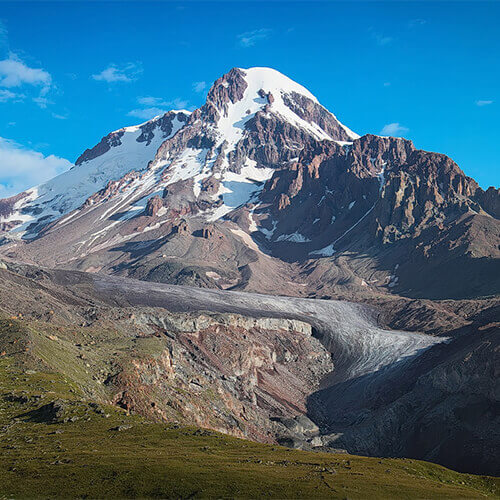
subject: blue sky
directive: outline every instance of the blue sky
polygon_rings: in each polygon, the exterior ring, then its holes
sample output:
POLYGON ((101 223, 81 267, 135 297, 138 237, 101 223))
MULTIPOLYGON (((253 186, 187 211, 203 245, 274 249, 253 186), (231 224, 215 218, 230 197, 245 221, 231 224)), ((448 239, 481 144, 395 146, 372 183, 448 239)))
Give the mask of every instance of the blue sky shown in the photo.
POLYGON ((232 67, 271 66, 305 86, 344 123, 359 134, 380 133, 407 136, 419 148, 446 153, 483 187, 499 185, 500 159, 500 38, 497 24, 500 17, 500 2, 356 2, 271 1, 265 2, 54 2, 2 2, 0 9, 0 197, 10 195, 46 179, 67 168, 85 148, 91 147, 110 131, 141 122, 164 109, 200 107, 211 83, 232 67))

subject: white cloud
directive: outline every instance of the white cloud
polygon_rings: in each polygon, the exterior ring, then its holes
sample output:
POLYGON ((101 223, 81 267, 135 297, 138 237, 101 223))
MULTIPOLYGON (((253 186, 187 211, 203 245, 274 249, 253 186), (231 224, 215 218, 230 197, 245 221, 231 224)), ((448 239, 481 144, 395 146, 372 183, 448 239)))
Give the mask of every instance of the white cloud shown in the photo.
POLYGON ((142 66, 137 63, 127 63, 127 64, 120 66, 114 64, 110 64, 109 66, 99 73, 92 75, 92 78, 97 81, 104 81, 108 83, 125 82, 130 82, 136 79, 143 71, 142 66))
POLYGON ((169 106, 171 103, 167 101, 162 98, 150 96, 145 96, 143 97, 139 97, 137 100, 138 103, 142 105, 149 106, 169 106))
POLYGON ((49 91, 52 83, 52 77, 48 72, 40 68, 31 68, 21 61, 15 54, 11 53, 8 59, 0 60, 0 86, 8 88, 18 87, 24 85, 29 85, 41 87, 41 92, 44 96, 49 91))
POLYGON ((399 123, 395 122, 395 123, 386 124, 382 129, 380 132, 380 135, 385 136, 393 136, 397 137, 409 132, 409 128, 406 127, 399 124, 399 123))
MULTIPOLYGON (((0 60, 0 87, 4 87, 0 92, 0 102, 22 102, 26 97, 25 93, 15 92, 10 89, 29 86, 37 88, 39 97, 32 98, 40 107, 46 108, 48 101, 45 97, 53 87, 52 77, 50 73, 41 68, 34 68, 29 66, 18 56, 13 52, 9 52, 8 57, 4 59, 0 60)), ((7 30, 0 20, 0 47, 4 45, 8 46, 7 30)))
POLYGON ((163 98, 148 96, 140 97, 137 100, 138 103, 147 107, 134 109, 127 113, 127 115, 141 119, 148 120, 160 115, 164 114, 171 110, 178 110, 188 108, 189 101, 178 98, 171 101, 164 100, 163 98))
POLYGON ((202 93, 205 89, 207 85, 205 81, 200 81, 198 82, 194 82, 193 85, 193 90, 198 93, 202 93))
POLYGON ((39 152, 25 148, 14 141, 0 137, 0 197, 7 197, 16 194, 50 179, 68 169, 72 166, 71 162, 63 158, 53 155, 45 156, 39 152))
POLYGON ((49 104, 53 104, 53 102, 49 100, 49 99, 45 97, 40 96, 32 99, 34 103, 35 103, 42 109, 46 109, 49 104))
POLYGON ((480 107, 490 105, 495 101, 492 100, 477 100, 476 103, 476 105, 480 107))
POLYGON ((271 30, 266 28, 263 28, 251 31, 250 31, 237 35, 240 45, 244 47, 249 47, 254 46, 257 42, 268 38, 271 34, 271 30))

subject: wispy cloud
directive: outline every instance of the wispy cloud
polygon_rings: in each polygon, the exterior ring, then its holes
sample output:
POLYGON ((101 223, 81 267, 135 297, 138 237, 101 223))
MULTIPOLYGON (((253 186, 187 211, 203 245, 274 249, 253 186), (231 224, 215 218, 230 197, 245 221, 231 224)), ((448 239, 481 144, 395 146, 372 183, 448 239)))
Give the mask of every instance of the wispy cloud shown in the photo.
POLYGON ((425 25, 428 22, 424 19, 420 18, 415 18, 417 19, 413 19, 408 22, 408 26, 411 28, 415 28, 416 27, 425 25))
POLYGON ((391 86, 391 82, 384 82, 383 85, 385 87, 387 87, 391 86))
POLYGON ((5 45, 7 45, 8 40, 7 35, 8 37, 8 32, 6 27, 4 23, 0 20, 0 48, 5 45))
MULTIPOLYGON (((24 101, 27 96, 41 108, 46 108, 49 102, 46 96, 55 87, 50 73, 42 68, 32 67, 25 62, 13 51, 8 51, 8 56, 0 61, 0 88, 0 102, 6 102, 15 103, 24 101), (21 87, 23 88, 23 93, 16 90, 21 87), (33 98, 33 91, 38 95, 33 98)), ((0 48, 4 49, 8 47, 8 34, 5 26, 0 20, 0 48)))
POLYGON ((391 44, 394 40, 392 36, 389 36, 380 32, 376 29, 372 27, 371 26, 368 30, 368 31, 373 39, 377 45, 382 47, 391 44))
POLYGON ((37 97, 35 97, 32 99, 35 104, 42 109, 46 109, 49 104, 54 104, 52 101, 45 97, 41 96, 37 97))
POLYGON ((206 88, 207 87, 207 83, 204 81, 200 81, 198 82, 194 82, 193 85, 193 90, 198 93, 202 93, 206 88))
POLYGON ((393 122, 395 123, 386 124, 382 129, 380 132, 380 135, 387 136, 393 136, 397 137, 407 133, 408 131, 409 133, 409 128, 406 127, 397 122, 393 122))
POLYGON ((130 82, 137 79, 139 75, 143 73, 142 65, 139 63, 134 63, 130 62, 123 65, 119 65, 111 64, 99 73, 92 75, 92 79, 109 83, 130 82))
POLYGON ((16 93, 9 90, 4 89, 0 89, 0 102, 6 102, 8 101, 13 102, 17 102, 22 101, 25 97, 25 95, 20 93, 16 93))
POLYGON ((164 109, 156 107, 149 107, 151 108, 134 109, 127 113, 128 116, 134 117, 145 120, 149 120, 157 116, 163 115, 168 111, 164 109))
POLYGON ((186 100, 178 98, 169 101, 162 98, 149 96, 144 96, 137 99, 138 104, 146 107, 134 109, 127 113, 127 115, 141 119, 148 120, 157 116, 162 115, 171 110, 178 110, 187 108, 190 103, 186 100))
POLYGON ((248 31, 237 35, 237 40, 238 38, 239 44, 243 47, 249 47, 254 46, 257 42, 268 38, 273 30, 266 28, 257 29, 252 31, 248 31))
POLYGON ((379 34, 375 34, 374 37, 376 41, 376 43, 380 46, 384 46, 388 45, 392 43, 393 39, 392 37, 379 34))
POLYGON ((46 156, 39 152, 25 148, 19 144, 6 138, 0 137, 0 198, 7 197, 39 184, 59 174, 68 169, 72 166, 71 162, 63 158, 53 155, 46 156))
POLYGON ((476 103, 477 106, 481 107, 493 104, 494 101, 492 100, 477 100, 476 103))

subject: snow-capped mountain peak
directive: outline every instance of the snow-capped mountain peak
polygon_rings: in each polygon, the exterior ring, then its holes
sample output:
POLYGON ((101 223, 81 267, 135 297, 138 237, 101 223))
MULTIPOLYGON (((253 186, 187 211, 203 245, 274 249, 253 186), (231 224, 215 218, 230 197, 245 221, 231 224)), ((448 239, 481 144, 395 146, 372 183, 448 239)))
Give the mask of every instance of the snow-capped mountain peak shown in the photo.
POLYGON ((168 192, 178 191, 174 200, 163 199, 162 204, 176 210, 204 213, 208 219, 214 220, 255 199, 264 184, 280 166, 298 156, 306 143, 323 141, 345 143, 358 137, 321 105, 310 91, 274 69, 257 67, 246 69, 234 68, 214 82, 202 107, 193 112, 172 111, 141 124, 122 128, 107 135, 94 147, 86 150, 75 162, 75 167, 42 185, 0 203, 0 228, 27 238, 35 237, 48 224, 61 219, 65 215, 78 209, 94 209, 102 203, 114 203, 117 207, 104 212, 112 215, 120 209, 140 214, 153 196, 159 196, 169 186, 168 192))
POLYGON ((319 140, 334 140, 347 141, 360 137, 340 123, 335 116, 320 105, 316 97, 307 89, 276 70, 264 67, 255 67, 247 69, 234 68, 224 76, 218 79, 208 93, 207 105, 212 105, 217 109, 219 116, 217 125, 221 132, 229 142, 236 142, 241 136, 245 124, 259 112, 265 112, 277 114, 283 119, 296 127, 306 130, 319 140), (334 131, 327 121, 334 121, 338 125, 342 132, 334 131))

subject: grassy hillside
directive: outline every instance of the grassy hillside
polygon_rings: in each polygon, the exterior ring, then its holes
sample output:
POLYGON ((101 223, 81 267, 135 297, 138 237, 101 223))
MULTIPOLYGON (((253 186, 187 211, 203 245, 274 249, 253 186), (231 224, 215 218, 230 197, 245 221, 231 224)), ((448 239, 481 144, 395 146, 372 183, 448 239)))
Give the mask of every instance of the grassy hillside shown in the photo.
POLYGON ((14 363, 13 358, 4 354, 0 359, 0 498, 129 497, 171 497, 182 498, 207 497, 238 498, 261 497, 400 498, 472 498, 497 495, 498 480, 457 473, 436 465, 412 460, 366 458, 341 454, 311 453, 249 442, 200 429, 152 423, 116 408, 83 400, 76 385, 57 374, 23 369, 14 363))

